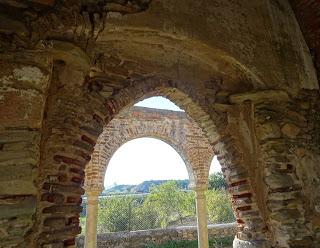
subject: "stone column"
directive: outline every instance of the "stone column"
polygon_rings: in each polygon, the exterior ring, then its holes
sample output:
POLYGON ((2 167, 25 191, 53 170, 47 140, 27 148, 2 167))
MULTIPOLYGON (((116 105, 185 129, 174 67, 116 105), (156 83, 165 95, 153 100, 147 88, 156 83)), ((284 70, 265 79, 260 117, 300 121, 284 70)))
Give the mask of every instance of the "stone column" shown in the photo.
POLYGON ((87 199, 86 220, 86 229, 85 244, 85 248, 96 248, 97 246, 97 228, 98 202, 98 198, 102 190, 88 190, 86 191, 87 199))
POLYGON ((205 194, 206 188, 197 188, 195 189, 196 195, 196 200, 197 220, 198 242, 198 247, 201 248, 207 248, 209 247, 208 238, 208 231, 207 218, 206 201, 205 194))

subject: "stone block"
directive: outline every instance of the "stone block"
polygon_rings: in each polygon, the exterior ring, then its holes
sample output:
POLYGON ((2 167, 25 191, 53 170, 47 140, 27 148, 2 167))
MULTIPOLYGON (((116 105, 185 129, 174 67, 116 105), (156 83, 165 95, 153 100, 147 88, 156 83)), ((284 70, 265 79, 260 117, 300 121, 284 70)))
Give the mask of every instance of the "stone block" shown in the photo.
POLYGON ((31 164, 37 166, 39 161, 38 154, 27 150, 18 151, 20 152, 14 151, 0 151, 0 166, 17 165, 31 164))
POLYGON ((282 137, 281 136, 280 128, 276 123, 272 122, 266 122, 266 123, 258 125, 256 128, 258 138, 261 140, 270 139, 270 138, 274 139, 282 137))
POLYGON ((49 227, 51 229, 58 229, 65 226, 66 223, 65 218, 60 218, 56 217, 58 218, 49 218, 45 219, 44 224, 44 226, 49 227))
POLYGON ((35 213, 36 207, 36 197, 34 196, 31 196, 27 197, 11 197, 6 199, 2 199, 0 203, 0 219, 6 218, 7 219, 12 217, 16 217, 20 215, 31 215, 35 213))
POLYGON ((37 192, 34 182, 36 180, 37 172, 37 168, 32 165, 28 164, 24 164, 20 165, 0 165, 0 195, 23 195, 36 194, 37 192))
POLYGON ((297 136, 300 132, 300 128, 299 127, 295 125, 290 123, 286 123, 281 129, 281 132, 286 136, 293 139, 297 137, 297 136))
POLYGON ((0 135, 0 143, 3 144, 8 144, 20 142, 28 142, 32 143, 37 144, 40 142, 40 132, 36 131, 24 130, 6 130, 5 132, 1 132, 0 135))
POLYGON ((257 104, 257 103, 266 102, 273 102, 271 101, 280 102, 284 102, 289 100, 289 96, 288 96, 287 92, 280 90, 260 90, 262 91, 252 92, 247 92, 238 94, 230 95, 228 100, 232 103, 234 103, 238 104, 249 100, 257 104))
POLYGON ((233 248, 269 248, 272 246, 266 241, 262 241, 264 240, 258 241, 247 241, 241 240, 236 237, 235 238, 233 242, 233 248))
POLYGON ((288 224, 295 224, 301 216, 301 215, 298 209, 282 209, 271 213, 270 218, 271 216, 272 220, 278 222, 283 224, 281 225, 288 224))
POLYGON ((32 90, 19 90, 6 91, 0 90, 0 115, 2 118, 1 125, 5 127, 20 127, 41 128, 43 109, 45 100, 43 96, 39 94, 32 90))
POLYGON ((278 173, 276 174, 271 174, 271 175, 266 177, 265 180, 267 184, 271 189, 275 189, 282 188, 291 187, 294 185, 294 181, 291 175, 286 174, 282 174, 278 173))

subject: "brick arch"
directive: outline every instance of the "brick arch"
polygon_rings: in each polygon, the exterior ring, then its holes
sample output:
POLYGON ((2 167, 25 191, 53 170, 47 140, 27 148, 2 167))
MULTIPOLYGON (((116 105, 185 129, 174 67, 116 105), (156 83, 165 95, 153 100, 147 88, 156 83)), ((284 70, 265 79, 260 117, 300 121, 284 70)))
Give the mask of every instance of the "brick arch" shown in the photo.
POLYGON ((232 203, 238 225, 237 237, 235 247, 245 245, 249 245, 253 247, 268 247, 269 242, 267 235, 268 230, 265 218, 261 210, 264 206, 260 205, 257 200, 258 188, 252 185, 252 180, 255 176, 253 172, 250 172, 247 163, 249 157, 239 141, 242 137, 236 132, 230 132, 227 114, 223 111, 216 111, 213 104, 215 101, 215 95, 210 95, 210 101, 204 97, 200 99, 202 89, 198 89, 190 83, 187 88, 183 82, 174 82, 170 80, 166 80, 159 78, 151 77, 133 82, 130 86, 124 88, 105 101, 105 104, 108 114, 105 121, 109 124, 109 121, 117 117, 118 113, 129 108, 135 103, 146 98, 153 96, 162 96, 167 98, 186 111, 186 112, 199 126, 207 137, 210 144, 213 146, 214 152, 217 156, 228 184, 228 189, 232 197, 232 203))
POLYGON ((106 172, 109 161, 118 148, 125 143, 136 138, 149 137, 159 139, 172 146, 181 157, 185 163, 189 176, 191 187, 206 187, 208 180, 208 173, 210 168, 210 164, 213 156, 213 149, 207 138, 197 124, 183 112, 170 111, 166 110, 152 109, 137 107, 132 107, 115 118, 107 125, 105 126, 103 131, 98 140, 90 162, 86 169, 85 187, 90 189, 97 188, 103 188, 104 177, 106 172))
MULTIPOLYGON (((58 64, 64 71, 63 77, 53 77, 53 82, 50 90, 52 94, 48 100, 44 124, 41 150, 45 155, 41 157, 41 165, 39 185, 39 205, 37 209, 37 222, 34 228, 40 231, 32 232, 39 246, 54 243, 58 243, 67 246, 74 244, 74 237, 79 231, 78 217, 80 210, 81 195, 85 193, 82 188, 84 177, 84 170, 89 161, 98 137, 103 132, 103 127, 118 116, 120 112, 130 108, 133 104, 145 98, 153 96, 164 96, 180 106, 199 126, 216 152, 224 162, 224 174, 228 182, 232 196, 242 201, 234 201, 234 207, 238 222, 239 231, 237 235, 240 240, 256 241, 254 240, 265 241, 264 223, 256 199, 256 193, 252 186, 247 167, 243 158, 246 154, 242 150, 236 139, 228 130, 227 115, 223 112, 216 112, 215 107, 215 82, 210 82, 210 90, 196 84, 169 80, 153 76, 138 78, 128 81, 119 88, 115 88, 110 96, 103 97, 99 92, 102 88, 99 80, 95 85, 95 80, 85 81, 77 88, 72 91, 60 86, 72 77, 72 82, 79 85, 81 75, 70 67, 70 71, 66 70, 69 66, 64 64, 58 64), (65 225, 59 225, 64 221, 65 225)), ((60 67, 54 67, 58 75, 60 67)))
POLYGON ((170 100, 182 109, 197 123, 209 140, 209 142, 213 142, 217 140, 225 128, 224 124, 226 124, 221 116, 211 108, 208 105, 207 99, 203 98, 199 98, 195 97, 200 94, 199 90, 189 85, 187 89, 182 82, 174 82, 170 80, 165 80, 160 78, 152 77, 133 82, 133 85, 124 88, 119 92, 106 100, 105 103, 106 109, 109 114, 105 117, 106 124, 115 117, 120 111, 128 109, 137 102, 153 96, 162 96, 170 100))
POLYGON ((225 137, 228 137, 226 113, 217 113, 214 107, 216 91, 213 89, 207 93, 207 89, 199 88, 196 84, 173 81, 155 77, 148 77, 132 80, 124 87, 115 89, 111 96, 103 97, 99 94, 100 86, 88 84, 88 81, 81 82, 82 73, 66 64, 60 64, 54 67, 54 75, 59 75, 63 71, 63 77, 53 77, 43 123, 43 131, 41 147, 42 154, 40 164, 38 202, 35 225, 30 239, 40 247, 45 245, 56 244, 66 247, 74 244, 76 234, 80 232, 78 216, 81 210, 81 195, 85 193, 82 188, 84 179, 84 170, 89 161, 97 140, 105 125, 118 116, 120 112, 127 109, 140 100, 153 96, 163 96, 169 99, 185 110, 188 115, 197 123, 207 137, 209 142, 219 154, 226 157, 224 173, 230 186, 231 194, 237 196, 238 191, 245 189, 248 200, 242 202, 240 207, 235 205, 236 214, 239 224, 239 230, 238 237, 243 240, 262 239, 264 238, 255 234, 262 234, 261 227, 255 224, 255 220, 261 216, 256 205, 255 195, 248 175, 244 176, 231 178, 231 171, 235 176, 240 168, 247 173, 240 146, 227 144, 225 149, 225 137), (73 90, 60 86, 67 83, 80 86, 73 90), (237 183, 241 183, 241 187, 237 187, 237 183), (249 212, 253 208, 255 212, 249 212), (221 149, 216 148, 217 144, 221 149))

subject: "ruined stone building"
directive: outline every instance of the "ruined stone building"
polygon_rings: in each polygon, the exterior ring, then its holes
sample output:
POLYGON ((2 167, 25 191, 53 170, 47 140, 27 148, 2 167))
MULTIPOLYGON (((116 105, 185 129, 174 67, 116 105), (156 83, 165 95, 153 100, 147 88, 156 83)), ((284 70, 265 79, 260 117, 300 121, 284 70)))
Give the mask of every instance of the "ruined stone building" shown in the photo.
MULTIPOLYGON (((92 154, 90 162, 86 165, 84 186, 88 200, 86 219, 86 242, 85 247, 94 247, 97 243, 97 225, 98 203, 98 197, 104 189, 104 181, 110 159, 119 147, 130 140, 143 137, 150 137, 162 140, 173 147, 178 153, 184 162, 189 176, 189 188, 195 190, 196 194, 198 227, 198 232, 204 240, 203 243, 208 243, 208 238, 207 217, 205 209, 206 203, 204 193, 208 186, 208 180, 210 165, 214 155, 214 151, 207 137, 197 123, 184 112, 145 108, 135 106, 123 111, 109 122, 104 128, 97 141, 92 154)), ((138 241, 136 245, 132 244, 119 246, 115 247, 121 247, 140 248, 141 244, 138 241)))
MULTIPOLYGON (((320 248, 320 110, 319 87, 320 63, 320 0, 76 0, 0 0, 0 248, 33 247, 52 248, 75 247, 75 238, 80 231, 79 220, 81 197, 84 193, 85 172, 87 172, 86 185, 96 185, 94 181, 90 184, 90 169, 95 163, 90 160, 97 142, 111 149, 110 139, 104 139, 106 128, 122 118, 137 101, 153 96, 164 96, 182 108, 198 128, 220 163, 229 188, 237 221, 237 231, 233 247, 265 248, 320 248)), ((193 172, 195 192, 201 192, 206 186, 206 158, 197 162, 200 178, 193 172)), ((132 132, 132 139, 148 129, 138 128, 132 132)), ((185 144, 182 148, 188 157, 194 148, 185 144)), ((110 138, 121 141, 121 136, 110 138)), ((157 135, 169 134, 165 130, 157 135)), ((190 169, 196 165, 190 162, 190 169)), ((199 214, 206 210, 199 208, 199 214)))

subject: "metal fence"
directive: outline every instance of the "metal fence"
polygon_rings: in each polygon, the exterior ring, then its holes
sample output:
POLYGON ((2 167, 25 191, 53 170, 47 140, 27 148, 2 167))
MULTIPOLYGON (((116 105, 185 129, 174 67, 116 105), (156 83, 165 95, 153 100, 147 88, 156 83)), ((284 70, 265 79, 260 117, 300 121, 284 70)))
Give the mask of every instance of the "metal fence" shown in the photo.
POLYGON ((176 206, 165 204, 161 206, 156 202, 145 202, 145 196, 116 196, 105 198, 100 200, 99 208, 98 233, 126 231, 145 230, 158 228, 162 228, 175 225, 186 225, 186 219, 195 219, 195 206, 192 206, 193 210, 189 211, 184 211, 180 206, 176 206))
MULTIPOLYGON (((196 225, 196 209, 194 196, 193 192, 185 192, 180 195, 180 200, 169 196, 164 199, 149 200, 148 194, 134 195, 111 195, 99 198, 98 228, 98 233, 102 233, 128 231, 144 230, 181 226, 189 226, 196 225)), ((214 194, 210 197, 210 191, 207 196, 208 210, 212 212, 216 211, 218 213, 212 217, 209 213, 208 215, 209 223, 220 223, 234 221, 230 204, 223 199, 220 200, 221 204, 219 205, 216 199, 220 195, 214 194), (221 218, 217 220, 215 216, 220 215, 221 218), (217 208, 217 210, 212 210, 212 207, 217 208)), ((85 219, 85 213, 86 201, 84 198, 84 209, 82 213, 82 227, 85 228, 84 217, 85 219)))
MULTIPOLYGON (((195 203, 193 195, 190 199, 188 203, 180 204, 176 200, 176 204, 170 204, 175 201, 168 199, 165 204, 160 204, 156 201, 145 201, 145 199, 148 194, 143 194, 139 195, 112 195, 100 197, 99 201, 98 228, 98 233, 144 230, 177 226, 196 225, 195 203)), ((84 233, 85 226, 86 204, 86 199, 83 199, 83 210, 81 214, 81 225, 84 233)), ((192 192, 185 192, 186 196, 188 194, 192 194, 192 192)))

